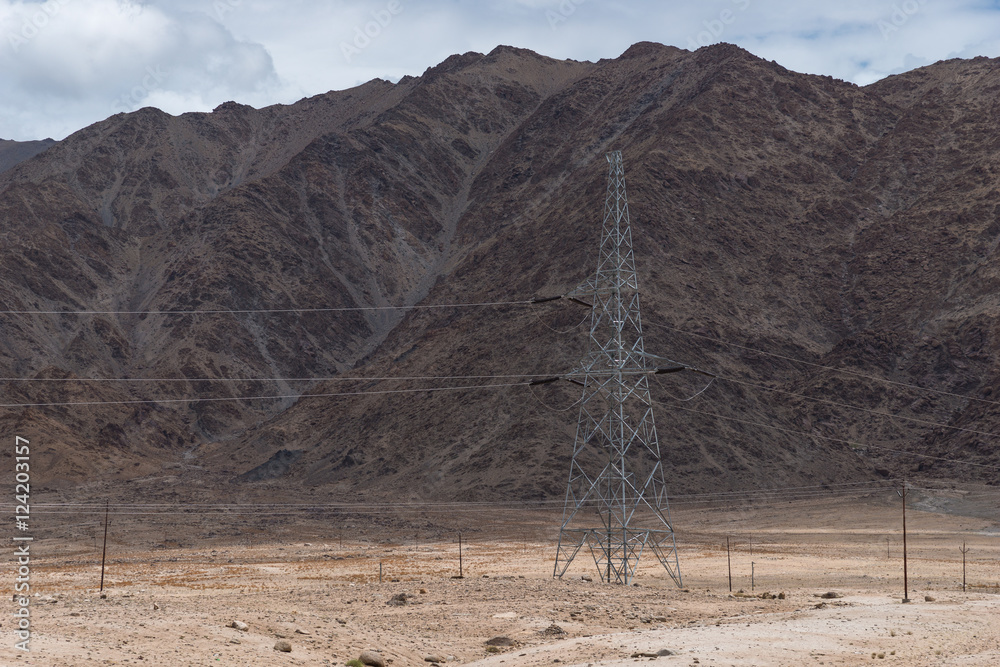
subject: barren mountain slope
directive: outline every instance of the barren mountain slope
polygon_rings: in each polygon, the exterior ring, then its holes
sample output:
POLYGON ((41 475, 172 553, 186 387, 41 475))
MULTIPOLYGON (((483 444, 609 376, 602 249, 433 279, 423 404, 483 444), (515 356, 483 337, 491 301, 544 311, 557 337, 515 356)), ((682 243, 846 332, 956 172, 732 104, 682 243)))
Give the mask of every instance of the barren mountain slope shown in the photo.
POLYGON ((171 117, 149 108, 89 127, 0 176, 0 211, 7 242, 3 246, 5 310, 144 311, 75 315, 6 314, 0 320, 4 376, 159 378, 145 383, 7 382, 5 404, 169 399, 173 402, 4 409, 0 421, 49 443, 45 475, 69 484, 97 471, 136 481, 146 495, 175 492, 160 466, 181 460, 198 466, 204 481, 260 490, 294 484, 405 497, 557 497, 563 488, 575 425, 575 390, 557 385, 316 397, 297 396, 516 382, 514 378, 345 382, 342 376, 485 376, 562 373, 585 352, 585 310, 568 302, 406 310, 307 310, 514 301, 564 293, 586 278, 596 262, 608 150, 624 152, 648 349, 721 375, 693 402, 677 402, 704 387, 704 379, 671 375, 653 387, 661 441, 672 491, 850 482, 904 472, 995 481, 996 471, 892 453, 894 449, 997 465, 983 433, 1000 431, 991 403, 887 384, 874 377, 987 399, 997 383, 993 253, 1000 235, 996 211, 995 60, 949 61, 860 88, 834 79, 792 73, 727 44, 690 52, 643 42, 616 59, 590 63, 557 61, 509 47, 452 57, 418 78, 381 82, 260 111, 229 103, 211 113, 171 117), (258 395, 282 398, 188 402, 191 397, 221 399, 258 395), (745 347, 767 350, 819 366, 754 353, 745 347))
POLYGON ((0 139, 0 173, 8 170, 20 163, 31 158, 50 147, 56 142, 52 139, 48 139, 35 141, 15 141, 0 139))

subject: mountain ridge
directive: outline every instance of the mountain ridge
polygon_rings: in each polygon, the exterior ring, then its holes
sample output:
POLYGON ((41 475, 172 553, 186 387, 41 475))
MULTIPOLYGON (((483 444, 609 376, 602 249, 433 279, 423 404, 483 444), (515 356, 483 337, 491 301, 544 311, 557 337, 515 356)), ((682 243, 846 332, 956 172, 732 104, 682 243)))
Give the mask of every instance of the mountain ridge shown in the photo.
POLYGON ((692 51, 640 42, 616 58, 594 63, 556 60, 514 47, 457 55, 395 84, 381 81, 260 110, 229 102, 205 113, 172 117, 152 109, 112 116, 0 174, 0 214, 5 223, 4 263, 25 269, 4 279, 4 311, 102 310, 100 315, 4 315, 3 376, 49 378, 48 382, 5 382, 9 403, 169 400, 161 402, 5 409, 0 421, 54 443, 39 465, 51 485, 68 489, 95 475, 154 497, 178 492, 169 465, 194 465, 192 480, 263 492, 292 481, 306 489, 407 498, 557 498, 564 489, 576 415, 544 408, 572 405, 572 390, 528 391, 521 387, 399 394, 414 383, 343 379, 350 374, 369 377, 559 374, 585 352, 580 312, 562 305, 412 309, 427 304, 514 302, 567 292, 593 271, 604 192, 604 152, 623 150, 649 349, 722 375, 694 404, 674 402, 703 388, 695 380, 673 380, 653 388, 669 486, 680 491, 846 483, 904 474, 995 483, 996 473, 939 460, 957 458, 992 467, 1000 463, 982 435, 1000 429, 987 401, 997 383, 993 254, 998 242, 995 135, 982 113, 996 108, 987 91, 1000 69, 993 60, 946 61, 865 86, 792 72, 725 43, 692 51), (279 477, 249 475, 284 451, 279 477), (130 379, 134 382, 66 382, 92 376, 130 379), (759 347, 815 366, 750 353, 759 347))

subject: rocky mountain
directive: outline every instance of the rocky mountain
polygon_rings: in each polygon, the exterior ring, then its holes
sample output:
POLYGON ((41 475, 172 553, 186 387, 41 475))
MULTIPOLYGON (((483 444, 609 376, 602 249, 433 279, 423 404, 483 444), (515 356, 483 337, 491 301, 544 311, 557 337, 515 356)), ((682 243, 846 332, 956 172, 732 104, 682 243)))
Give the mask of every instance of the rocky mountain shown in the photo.
POLYGON ((48 139, 36 141, 16 141, 0 139, 0 172, 3 172, 47 149, 56 142, 52 139, 48 139))
POLYGON ((994 391, 1000 383, 996 251, 999 241, 997 124, 1000 63, 986 59, 945 61, 866 86, 795 73, 725 43, 691 52, 642 42, 612 61, 559 61, 511 47, 453 56, 418 77, 384 81, 259 110, 233 103, 176 117, 148 108, 95 123, 0 175, 0 218, 4 235, 0 325, 4 432, 33 438, 39 484, 70 489, 89 479, 123 481, 148 497, 184 494, 185 482, 224 490, 277 489, 404 498, 559 498, 563 492, 576 420, 572 385, 480 387, 569 370, 586 350, 585 310, 564 300, 529 306, 531 297, 563 294, 587 278, 596 264, 609 149, 623 151, 641 290, 647 349, 719 374, 703 394, 704 378, 669 375, 654 384, 658 428, 671 492, 842 484, 901 475, 996 483, 1000 459, 990 441, 1000 428, 994 391))

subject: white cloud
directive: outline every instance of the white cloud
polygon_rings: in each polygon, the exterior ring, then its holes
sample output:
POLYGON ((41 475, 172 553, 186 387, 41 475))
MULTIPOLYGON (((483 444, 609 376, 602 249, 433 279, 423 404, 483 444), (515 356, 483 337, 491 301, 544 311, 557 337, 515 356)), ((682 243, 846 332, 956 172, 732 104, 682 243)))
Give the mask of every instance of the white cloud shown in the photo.
POLYGON ((947 2, 936 0, 848 0, 836 3, 803 3, 790 0, 750 0, 751 6, 727 31, 723 39, 737 43, 758 55, 796 71, 830 75, 864 85, 888 75, 954 56, 958 53, 993 56, 1000 55, 990 38, 1000 33, 1000 11, 992 4, 974 0, 954 0, 947 2))
POLYGON ((265 99, 281 86, 269 54, 261 44, 237 39, 220 23, 207 13, 181 11, 125 0, 50 0, 46 3, 0 0, 0 72, 0 136, 7 138, 35 138, 50 135, 60 136, 120 111, 130 111, 159 101, 169 113, 208 109, 228 99, 251 97, 265 99), (181 103, 199 102, 197 109, 180 107, 181 103))
POLYGON ((498 43, 524 47, 552 57, 591 60, 616 57, 637 41, 648 40, 689 48, 720 41, 733 42, 760 56, 796 71, 827 74, 861 84, 947 57, 1000 56, 1000 9, 985 0, 845 0, 811 4, 794 0, 337 0, 0 0, 0 137, 26 139, 53 135, 56 139, 125 107, 156 105, 171 113, 209 109, 229 99, 257 106, 292 102, 302 97, 354 86, 376 77, 394 80, 405 74, 417 75, 454 53, 492 50, 498 43), (20 33, 25 29, 36 34, 26 40, 20 33))

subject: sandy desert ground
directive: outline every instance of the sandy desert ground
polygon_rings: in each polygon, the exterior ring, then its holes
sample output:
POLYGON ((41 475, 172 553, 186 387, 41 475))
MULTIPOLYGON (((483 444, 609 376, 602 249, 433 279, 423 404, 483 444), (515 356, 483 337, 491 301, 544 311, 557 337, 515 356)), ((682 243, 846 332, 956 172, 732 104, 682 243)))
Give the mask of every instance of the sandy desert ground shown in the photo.
MULTIPOLYGON (((99 518, 84 532, 56 531, 34 543, 31 653, 17 652, 9 615, 3 620, 2 665, 341 665, 370 648, 397 667, 429 664, 432 657, 451 664, 504 665, 629 665, 645 662, 679 666, 778 665, 1000 665, 1000 524, 996 519, 998 493, 912 492, 908 513, 909 603, 904 605, 899 506, 887 492, 864 497, 833 496, 741 506, 682 506, 674 509, 684 588, 678 589, 651 555, 644 557, 633 587, 601 584, 592 560, 582 553, 560 581, 552 577, 559 514, 454 507, 430 520, 418 511, 376 531, 377 517, 360 515, 347 522, 304 521, 299 530, 183 540, 166 539, 172 530, 183 534, 187 519, 173 519, 121 516, 112 521, 104 598, 99 596, 100 562, 99 518), (463 575, 459 580, 457 535, 449 526, 463 530, 463 575), (726 537, 732 542, 733 594, 728 587, 726 537), (967 592, 962 592, 962 542, 967 544, 967 592), (290 653, 274 650, 281 638, 292 644, 290 653), (386 604, 399 593, 408 595, 405 605, 386 604), (507 637, 509 645, 489 647, 488 640, 507 637), (228 627, 233 620, 247 624, 246 631, 228 627)), ((51 515, 38 520, 73 522, 80 517, 51 515)))

